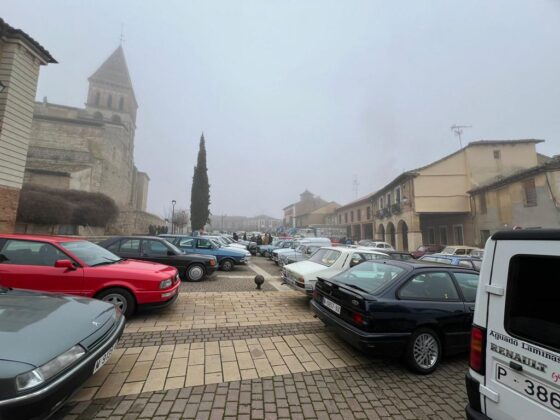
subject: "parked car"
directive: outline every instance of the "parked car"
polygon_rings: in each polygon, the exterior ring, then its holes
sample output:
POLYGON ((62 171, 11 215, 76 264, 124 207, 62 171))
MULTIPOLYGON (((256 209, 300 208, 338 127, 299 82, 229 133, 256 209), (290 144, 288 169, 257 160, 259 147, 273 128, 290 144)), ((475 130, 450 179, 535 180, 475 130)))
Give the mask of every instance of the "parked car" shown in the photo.
POLYGON ((214 273, 217 268, 217 262, 216 257, 208 255, 184 254, 185 253, 162 237, 140 236, 116 236, 100 242, 99 245, 107 249, 122 258, 154 262, 171 266, 177 268, 179 274, 184 280, 193 281, 200 281, 214 273))
POLYGON ((358 245, 362 248, 376 249, 383 250, 394 250, 393 246, 388 243, 380 241, 371 241, 367 240, 365 242, 363 241, 359 241, 364 243, 362 244, 358 243, 358 245))
POLYGON ((287 239, 278 238, 274 238, 271 244, 267 245, 261 245, 257 247, 257 253, 262 256, 264 257, 268 257, 270 252, 275 249, 280 244, 287 239))
POLYGON ((459 255, 433 254, 425 255, 418 260, 420 261, 441 263, 443 264, 456 265, 474 269, 477 271, 480 271, 482 263, 482 259, 469 256, 459 255))
POLYGON ((284 240, 280 242, 275 246, 269 248, 268 257, 271 260, 273 260, 273 253, 275 250, 285 248, 283 249, 293 248, 294 244, 296 240, 292 239, 288 240, 284 240))
POLYGON ((470 252, 469 256, 477 258, 483 259, 484 254, 484 250, 480 250, 476 249, 470 252))
POLYGON ((481 286, 477 292, 474 319, 472 326, 469 368, 466 378, 468 401, 466 412, 468 419, 524 419, 539 420, 560 418, 560 317, 558 311, 560 300, 560 283, 557 276, 560 271, 560 230, 513 230, 495 233, 486 243, 484 260, 481 272, 481 286))
POLYGON ((379 355, 403 357, 409 368, 421 374, 430 373, 436 369, 444 354, 467 352, 469 347, 470 327, 478 282, 478 273, 469 269, 408 261, 384 260, 380 261, 366 261, 327 280, 320 277, 316 284, 311 305, 314 312, 324 323, 333 327, 336 333, 356 348, 379 355))
POLYGON ((1 234, 0 239, 0 278, 2 285, 9 287, 63 293, 97 298, 115 304, 128 318, 140 307, 163 307, 173 303, 177 299, 180 279, 176 268, 150 262, 123 259, 102 247, 81 239, 52 236, 24 235, 11 235, 1 234))
POLYGON ((411 253, 403 251, 382 250, 381 252, 388 255, 390 259, 407 261, 414 260, 414 258, 411 253))
POLYGON ((448 245, 439 253, 449 255, 469 255, 474 251, 483 251, 479 248, 461 245, 448 245))
POLYGON ((427 245, 422 245, 418 247, 415 251, 411 252, 414 258, 418 259, 424 255, 427 255, 441 252, 445 247, 442 245, 429 244, 427 245))
POLYGON ((195 254, 210 255, 216 257, 218 266, 222 271, 231 271, 236 265, 249 263, 250 259, 247 256, 245 251, 223 246, 218 242, 208 238, 179 235, 166 235, 161 236, 186 253, 191 254, 195 254))
POLYGON ((292 252, 281 254, 279 257, 279 264, 282 268, 285 265, 300 261, 306 260, 316 251, 321 247, 320 245, 310 244, 302 244, 292 252))
POLYGON ((233 243, 229 241, 225 238, 221 236, 217 235, 211 236, 213 235, 205 235, 200 237, 203 238, 211 239, 215 241, 221 245, 221 246, 234 249, 239 250, 245 253, 245 254, 249 259, 251 256, 251 254, 246 247, 246 246, 233 242, 233 243))
POLYGON ((290 248, 277 249, 272 252, 272 260, 278 265, 280 265, 280 256, 285 254, 288 255, 293 255, 296 251, 296 250, 300 245, 309 244, 318 245, 321 247, 328 246, 332 246, 330 239, 324 238, 308 237, 310 238, 303 238, 295 240, 290 248))
POLYGON ((316 251, 309 259, 291 264, 285 266, 282 273, 283 282, 293 289, 299 291, 308 295, 312 294, 314 286, 319 276, 326 279, 336 275, 350 267, 357 265, 364 261, 378 259, 388 259, 387 255, 377 251, 350 248, 334 247, 323 247, 316 251))
POLYGON ((119 309, 109 303, 87 298, 8 288, 0 285, 0 411, 0 419, 25 419, 50 417, 81 386, 108 361, 122 334, 125 324, 125 318, 119 309))

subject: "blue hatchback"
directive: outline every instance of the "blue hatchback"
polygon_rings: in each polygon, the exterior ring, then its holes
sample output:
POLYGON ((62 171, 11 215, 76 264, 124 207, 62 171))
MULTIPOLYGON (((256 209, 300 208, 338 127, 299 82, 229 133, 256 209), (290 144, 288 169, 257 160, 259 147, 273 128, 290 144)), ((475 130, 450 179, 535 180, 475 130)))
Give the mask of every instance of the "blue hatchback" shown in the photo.
POLYGON ((221 270, 226 271, 231 271, 235 265, 244 264, 248 262, 246 252, 242 250, 238 251, 234 249, 226 247, 222 247, 218 242, 211 239, 184 235, 160 235, 177 247, 183 251, 190 254, 195 254, 212 255, 216 257, 221 270))

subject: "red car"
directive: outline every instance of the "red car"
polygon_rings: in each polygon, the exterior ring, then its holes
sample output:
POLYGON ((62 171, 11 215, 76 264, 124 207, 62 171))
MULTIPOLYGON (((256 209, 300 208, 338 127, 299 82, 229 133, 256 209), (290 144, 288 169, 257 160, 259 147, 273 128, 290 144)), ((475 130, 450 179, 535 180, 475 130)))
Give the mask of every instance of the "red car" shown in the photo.
POLYGON ((177 299, 180 280, 176 268, 155 263, 122 259, 104 248, 82 239, 50 236, 14 235, 0 235, 0 285, 17 288, 63 293, 97 298, 116 304, 128 318, 139 307, 161 307, 169 305, 177 299))
POLYGON ((418 247, 416 251, 411 252, 412 256, 417 259, 425 255, 427 255, 441 252, 445 247, 446 246, 440 245, 428 244, 430 245, 422 245, 418 247))

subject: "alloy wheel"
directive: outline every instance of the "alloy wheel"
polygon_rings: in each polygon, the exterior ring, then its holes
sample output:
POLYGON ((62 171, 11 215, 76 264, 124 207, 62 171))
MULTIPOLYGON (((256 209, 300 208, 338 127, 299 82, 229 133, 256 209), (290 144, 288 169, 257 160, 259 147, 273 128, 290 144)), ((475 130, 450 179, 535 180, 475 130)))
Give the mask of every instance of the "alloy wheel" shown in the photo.
POLYGON ((119 308, 123 314, 126 313, 127 307, 127 302, 124 296, 121 295, 116 293, 112 293, 105 296, 104 296, 102 300, 113 304, 119 308))
POLYGON ((188 274, 188 279, 192 281, 199 281, 204 275, 204 271, 202 267, 198 266, 194 266, 189 269, 188 274))
POLYGON ((423 333, 418 336, 414 342, 413 349, 413 355, 414 359, 418 366, 424 369, 431 369, 437 362, 439 354, 439 347, 436 339, 431 334, 427 333, 423 333))

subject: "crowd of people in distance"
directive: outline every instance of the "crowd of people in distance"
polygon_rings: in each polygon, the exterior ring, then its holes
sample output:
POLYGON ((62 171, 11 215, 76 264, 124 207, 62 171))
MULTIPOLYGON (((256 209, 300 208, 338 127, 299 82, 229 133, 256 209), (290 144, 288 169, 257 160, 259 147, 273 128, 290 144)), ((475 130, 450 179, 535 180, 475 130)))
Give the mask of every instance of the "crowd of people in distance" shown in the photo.
MULTIPOLYGON (((254 242, 258 245, 267 245, 272 244, 273 236, 269 233, 265 233, 264 236, 260 234, 256 235, 254 234, 249 238, 248 238, 246 233, 243 233, 242 239, 245 241, 249 241, 254 242)), ((238 234, 235 231, 233 234, 233 238, 236 242, 240 239, 238 234)))

